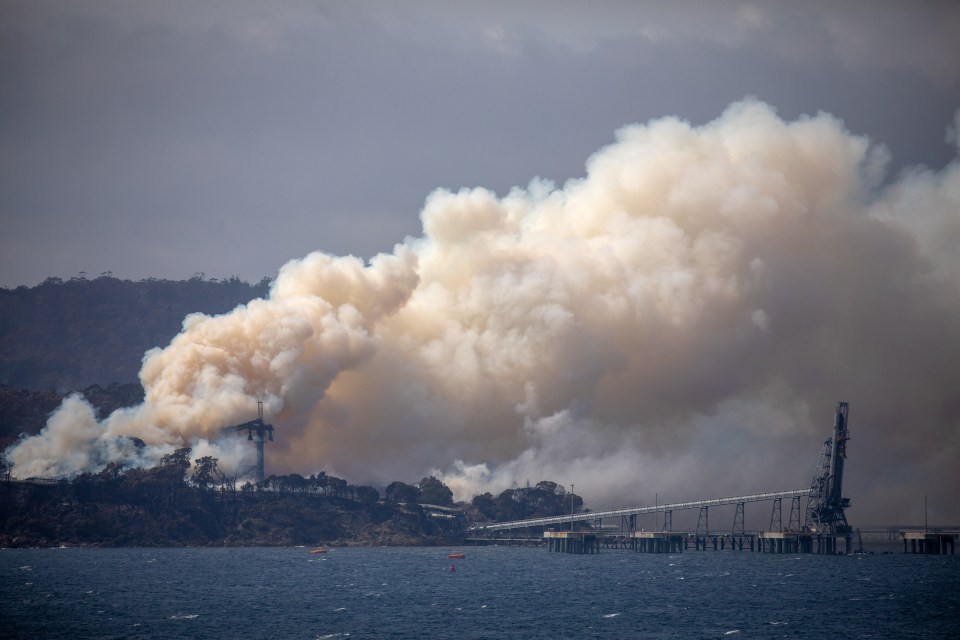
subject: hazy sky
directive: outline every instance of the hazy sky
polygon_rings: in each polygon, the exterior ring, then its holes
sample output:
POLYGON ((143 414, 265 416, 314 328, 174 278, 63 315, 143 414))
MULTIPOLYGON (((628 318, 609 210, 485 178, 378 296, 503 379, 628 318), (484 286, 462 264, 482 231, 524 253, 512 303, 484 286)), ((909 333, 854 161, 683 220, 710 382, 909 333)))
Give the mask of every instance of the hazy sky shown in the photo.
POLYGON ((33 285, 47 277, 112 272, 121 278, 239 275, 250 281, 274 275, 283 263, 313 250, 368 257, 420 232, 419 212, 434 188, 486 187, 502 195, 538 176, 558 182, 583 175, 588 156, 611 141, 618 127, 671 114, 700 125, 717 117, 729 103, 752 95, 774 106, 784 119, 828 110, 852 131, 888 146, 893 170, 920 163, 939 169, 954 156, 945 134, 960 104, 960 4, 949 2, 484 2, 170 1, 165 2, 1 0, 0 17, 0 286, 33 285))

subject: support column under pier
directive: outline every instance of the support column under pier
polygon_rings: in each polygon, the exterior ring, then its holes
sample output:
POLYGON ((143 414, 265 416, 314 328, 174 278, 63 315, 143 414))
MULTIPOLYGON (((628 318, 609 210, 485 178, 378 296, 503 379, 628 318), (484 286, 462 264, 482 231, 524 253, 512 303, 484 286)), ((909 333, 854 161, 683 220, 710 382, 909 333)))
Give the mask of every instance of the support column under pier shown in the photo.
POLYGON ((592 554, 600 552, 601 539, 597 535, 579 532, 545 532, 543 537, 547 540, 549 551, 554 552, 576 554, 592 554))
POLYGON ((663 532, 636 532, 632 534, 632 541, 631 548, 640 553, 654 553, 658 554, 667 553, 683 553, 687 543, 686 537, 682 535, 663 532))
POLYGON ((904 553, 908 553, 908 542, 909 544, 909 553, 916 554, 947 554, 951 555, 955 554, 955 536, 951 534, 933 533, 913 531, 905 531, 900 533, 903 539, 904 547, 904 553))
MULTIPOLYGON (((814 538, 811 534, 799 533, 762 532, 757 536, 756 545, 757 552, 774 554, 809 553, 814 552, 813 542, 814 538)), ((818 545, 815 553, 825 553, 829 552, 828 539, 817 537, 818 545)))

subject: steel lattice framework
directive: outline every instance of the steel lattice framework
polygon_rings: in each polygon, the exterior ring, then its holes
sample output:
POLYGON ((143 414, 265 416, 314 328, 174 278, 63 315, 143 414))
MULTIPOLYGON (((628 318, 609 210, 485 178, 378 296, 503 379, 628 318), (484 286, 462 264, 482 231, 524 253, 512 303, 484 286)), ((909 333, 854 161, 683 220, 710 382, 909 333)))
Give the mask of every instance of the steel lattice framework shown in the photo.
POLYGON ((847 456, 846 444, 849 439, 848 424, 849 407, 847 402, 838 402, 836 410, 833 437, 826 440, 814 472, 806 512, 806 526, 809 530, 827 533, 849 533, 851 529, 845 515, 845 509, 850 506, 850 499, 842 497, 842 484, 845 460, 847 456))
POLYGON ((599 519, 620 517, 661 512, 695 509, 707 507, 773 500, 779 498, 810 495, 811 488, 793 490, 702 500, 612 510, 514 521, 475 525, 470 527, 467 531, 486 532, 544 526, 574 522, 593 521, 599 519))

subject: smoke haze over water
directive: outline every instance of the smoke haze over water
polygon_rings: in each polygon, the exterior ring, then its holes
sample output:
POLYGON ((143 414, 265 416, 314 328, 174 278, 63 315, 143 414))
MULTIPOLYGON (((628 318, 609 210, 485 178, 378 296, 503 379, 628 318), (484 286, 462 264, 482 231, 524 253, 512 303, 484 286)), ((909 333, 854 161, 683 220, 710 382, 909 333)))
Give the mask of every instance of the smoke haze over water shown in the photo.
POLYGON ((146 353, 140 376, 146 392, 144 404, 98 419, 80 397, 67 398, 40 435, 25 439, 6 453, 17 477, 74 475, 117 459, 145 465, 177 446, 192 445, 236 470, 250 447, 239 439, 217 440, 220 428, 249 420, 261 399, 278 438, 267 446, 268 473, 331 471, 356 482, 412 481, 432 472, 443 478, 460 498, 542 479, 574 484, 591 507, 652 502, 654 490, 675 500, 805 487, 839 399, 851 402, 848 488, 857 521, 918 521, 917 496, 928 493, 942 520, 960 521, 957 500, 960 429, 960 162, 936 172, 920 168, 890 177, 884 171, 887 153, 825 113, 787 123, 764 103, 748 100, 731 105, 717 120, 698 128, 671 117, 621 128, 614 143, 589 158, 585 177, 559 186, 536 180, 501 197, 483 188, 430 194, 421 214, 424 233, 369 261, 314 253, 283 266, 267 300, 255 300, 223 316, 190 315, 171 345, 146 353), (138 436, 149 446, 138 451, 123 435, 138 436))

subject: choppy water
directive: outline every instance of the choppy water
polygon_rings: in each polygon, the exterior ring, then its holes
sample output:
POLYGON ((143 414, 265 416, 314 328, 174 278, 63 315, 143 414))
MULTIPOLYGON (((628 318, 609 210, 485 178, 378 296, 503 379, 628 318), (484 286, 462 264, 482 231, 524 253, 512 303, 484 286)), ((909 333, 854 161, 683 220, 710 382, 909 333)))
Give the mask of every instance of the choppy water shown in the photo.
POLYGON ((86 549, 0 550, 0 638, 276 638, 281 639, 356 638, 960 638, 960 556, 933 557, 890 555, 832 557, 716 552, 653 556, 615 550, 591 556, 552 555, 542 548, 466 548, 466 560, 448 560, 446 548, 333 549, 326 555, 310 555, 305 548, 185 549, 86 549))

